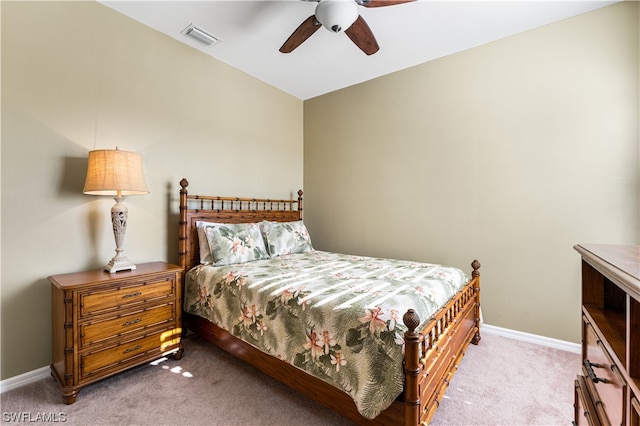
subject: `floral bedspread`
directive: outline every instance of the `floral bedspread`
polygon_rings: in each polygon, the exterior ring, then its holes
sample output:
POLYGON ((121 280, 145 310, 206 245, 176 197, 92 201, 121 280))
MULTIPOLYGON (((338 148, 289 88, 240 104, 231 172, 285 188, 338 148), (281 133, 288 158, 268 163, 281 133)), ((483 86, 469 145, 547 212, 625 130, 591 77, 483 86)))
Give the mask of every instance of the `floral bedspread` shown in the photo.
POLYGON ((389 406, 403 390, 403 334, 406 329, 401 318, 409 307, 416 310, 424 324, 443 305, 468 282, 469 278, 461 269, 430 264, 338 254, 314 250, 307 252, 238 264, 216 267, 199 265, 187 273, 184 306, 186 312, 204 317, 264 352, 279 358, 341 389, 353 398, 359 411, 364 417, 373 418, 389 406))

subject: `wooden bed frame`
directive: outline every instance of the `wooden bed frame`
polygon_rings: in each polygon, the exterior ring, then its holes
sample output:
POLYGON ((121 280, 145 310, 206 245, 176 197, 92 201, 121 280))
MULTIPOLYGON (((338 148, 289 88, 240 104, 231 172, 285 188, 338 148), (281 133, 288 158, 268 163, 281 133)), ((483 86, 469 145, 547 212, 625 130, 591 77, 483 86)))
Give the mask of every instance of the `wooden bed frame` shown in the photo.
MULTIPOLYGON (((361 416, 350 396, 325 382, 312 376, 289 364, 262 352, 203 318, 185 313, 183 317, 184 326, 216 345, 269 375, 359 424, 368 425, 402 425, 409 426, 426 425, 431 419, 469 344, 478 344, 480 340, 480 263, 476 259, 472 263, 472 280, 433 317, 423 329, 416 330, 421 321, 411 308, 404 314, 403 321, 408 329, 405 333, 405 351, 404 366, 405 376, 404 391, 392 405, 372 421, 361 416)), ((263 220, 280 221, 302 220, 302 191, 298 192, 298 200, 277 200, 191 195, 187 191, 188 181, 182 178, 180 185, 179 263, 187 271, 199 263, 199 246, 195 221, 226 223, 258 222, 263 220)))

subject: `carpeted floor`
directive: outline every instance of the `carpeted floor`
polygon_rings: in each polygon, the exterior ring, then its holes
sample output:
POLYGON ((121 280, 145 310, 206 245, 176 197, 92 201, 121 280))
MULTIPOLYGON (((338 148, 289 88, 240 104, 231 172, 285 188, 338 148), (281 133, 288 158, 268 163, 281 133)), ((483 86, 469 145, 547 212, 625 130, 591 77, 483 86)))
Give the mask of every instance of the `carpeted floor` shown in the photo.
MULTIPOLYGON (((139 367, 91 385, 81 390, 76 404, 63 405, 59 387, 52 378, 1 394, 2 423, 12 423, 21 417, 23 423, 85 425, 273 425, 349 425, 353 424, 294 391, 284 386, 197 337, 192 335, 185 340, 185 355, 179 362, 170 358, 139 367)), ((573 380, 580 368, 580 355, 484 333, 480 344, 469 348, 431 424, 436 425, 568 425, 573 417, 573 380)))

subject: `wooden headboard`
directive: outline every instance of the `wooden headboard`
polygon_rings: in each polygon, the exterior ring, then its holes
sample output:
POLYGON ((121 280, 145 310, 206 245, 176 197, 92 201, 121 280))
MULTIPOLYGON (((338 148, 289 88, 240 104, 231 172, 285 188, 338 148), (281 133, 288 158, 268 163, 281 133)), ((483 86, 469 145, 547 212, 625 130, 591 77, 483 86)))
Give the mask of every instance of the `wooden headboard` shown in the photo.
POLYGON ((303 190, 298 190, 298 200, 279 200, 247 198, 195 195, 188 194, 187 188, 189 184, 186 178, 180 181, 180 195, 179 248, 179 263, 187 271, 199 263, 199 245, 196 225, 196 221, 204 221, 220 223, 251 223, 266 220, 284 222, 302 220, 302 200, 303 190))

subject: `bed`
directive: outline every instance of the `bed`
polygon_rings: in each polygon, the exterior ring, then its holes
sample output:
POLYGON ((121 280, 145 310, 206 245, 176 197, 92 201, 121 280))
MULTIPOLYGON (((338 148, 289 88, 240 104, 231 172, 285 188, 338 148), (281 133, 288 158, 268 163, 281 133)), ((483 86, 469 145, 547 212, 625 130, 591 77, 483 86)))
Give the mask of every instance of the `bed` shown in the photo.
POLYGON ((431 419, 469 344, 480 342, 480 263, 474 259, 469 275, 455 268, 432 264, 329 253, 313 249, 302 219, 303 193, 299 190, 297 199, 277 200, 188 194, 188 180, 180 181, 179 262, 185 269, 183 313, 184 327, 278 380, 359 424, 378 425, 426 425, 431 419), (242 241, 229 237, 229 229, 242 229, 242 241), (214 252, 219 246, 235 257, 231 260, 214 252), (205 253, 201 244, 206 239, 213 252, 205 253), (296 249, 287 246, 296 235, 296 249), (320 305, 326 306, 330 312, 321 311, 320 305), (422 281, 433 283, 426 288, 422 281))

